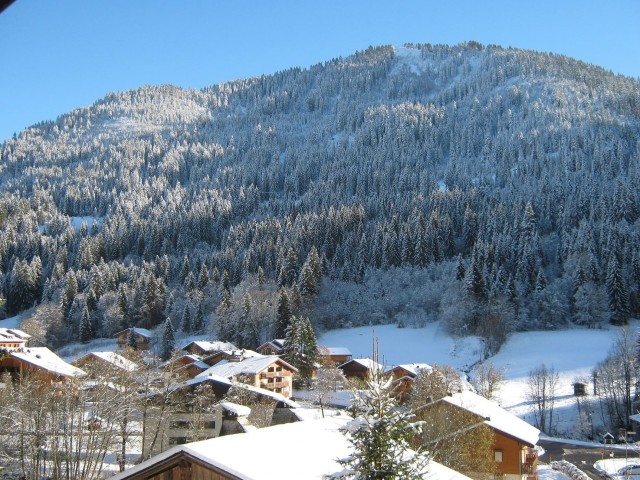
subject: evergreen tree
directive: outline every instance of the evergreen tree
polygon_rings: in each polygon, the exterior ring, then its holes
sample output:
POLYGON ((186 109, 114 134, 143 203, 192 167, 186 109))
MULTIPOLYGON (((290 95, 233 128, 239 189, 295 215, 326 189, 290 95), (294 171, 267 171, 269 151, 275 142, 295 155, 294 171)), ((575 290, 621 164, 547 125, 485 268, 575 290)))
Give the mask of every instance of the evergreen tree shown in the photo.
POLYGON ((86 343, 90 341, 94 336, 93 328, 92 327, 91 318, 88 307, 85 304, 82 314, 79 331, 79 339, 82 343, 86 343))
POLYGON ((172 355, 175 347, 175 336, 173 324, 169 317, 165 320, 161 346, 160 355, 161 359, 165 361, 169 359, 172 355))
POLYGON ((302 378, 310 378, 314 370, 317 359, 317 344, 315 335, 310 320, 304 317, 298 317, 292 316, 286 332, 285 338, 283 358, 289 363, 298 369, 302 378))
POLYGON ((343 430, 353 448, 353 453, 339 462, 345 466, 345 471, 337 478, 347 478, 367 480, 416 480, 425 478, 428 459, 427 453, 417 452, 411 449, 410 444, 414 436, 419 430, 419 424, 412 423, 413 415, 398 405, 392 384, 392 379, 384 377, 381 372, 374 372, 372 379, 367 382, 366 389, 356 391, 350 412, 354 419, 345 426, 343 430))
POLYGON ((202 308, 202 303, 199 303, 194 317, 193 326, 193 331, 197 333, 201 333, 204 329, 204 316, 202 308))
POLYGON ((186 333, 190 333, 192 330, 191 313, 188 305, 185 305, 182 316, 181 323, 181 327, 182 331, 186 333))
POLYGON ((615 325, 623 325, 627 323, 629 316, 629 300, 627 288, 618 262, 615 255, 611 255, 608 268, 607 275, 606 284, 609 297, 609 305, 611 312, 611 318, 610 322, 615 325))
POLYGON ((276 316, 274 336, 276 338, 284 338, 291 318, 291 310, 288 296, 285 289, 281 288, 279 292, 276 316))
POLYGON ((463 281, 465 277, 466 271, 465 272, 464 262, 461 255, 458 256, 458 261, 456 269, 456 280, 461 281, 463 281))
POLYGON ((202 290, 208 285, 210 281, 209 272, 207 266, 203 263, 200 269, 199 275, 198 278, 198 287, 201 291, 202 290))
POLYGON ((131 327, 127 339, 127 347, 128 347, 133 350, 137 350, 138 348, 138 342, 137 337, 135 332, 135 328, 131 327))

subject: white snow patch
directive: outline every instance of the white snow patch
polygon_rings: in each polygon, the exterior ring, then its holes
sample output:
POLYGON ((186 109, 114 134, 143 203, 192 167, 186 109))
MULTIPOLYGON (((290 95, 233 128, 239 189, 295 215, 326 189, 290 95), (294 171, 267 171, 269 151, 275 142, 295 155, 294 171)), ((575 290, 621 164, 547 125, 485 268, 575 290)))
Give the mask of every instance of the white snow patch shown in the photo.
POLYGON ((437 186, 440 191, 442 192, 446 192, 447 190, 447 186, 444 180, 438 180, 437 182, 437 186))
POLYGON ((433 67, 433 62, 424 58, 421 50, 415 47, 399 46, 393 46, 395 55, 398 60, 398 64, 393 69, 392 74, 396 74, 401 71, 406 67, 408 67, 410 71, 416 75, 420 75, 430 67, 433 67))

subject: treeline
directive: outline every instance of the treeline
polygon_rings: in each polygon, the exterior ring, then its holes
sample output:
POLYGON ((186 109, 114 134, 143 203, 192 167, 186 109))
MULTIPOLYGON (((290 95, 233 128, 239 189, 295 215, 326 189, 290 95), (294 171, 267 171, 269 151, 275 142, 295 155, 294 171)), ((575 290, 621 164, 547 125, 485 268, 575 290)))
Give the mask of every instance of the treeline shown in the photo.
MULTIPOLYGON (((317 66, 195 90, 163 86, 111 94, 94 105, 31 128, 1 145, 0 182, 0 286, 7 316, 39 304, 46 308, 45 337, 54 344, 76 339, 85 306, 95 335, 106 335, 130 323, 153 328, 169 316, 178 328, 187 308, 191 317, 202 311, 205 329, 241 331, 248 346, 277 332, 277 302, 282 289, 297 302, 295 314, 309 315, 318 327, 371 322, 354 310, 337 319, 313 300, 348 285, 363 291, 393 270, 443 272, 442 265, 457 264, 455 273, 439 279, 440 301, 430 305, 429 318, 444 318, 452 331, 492 336, 495 331, 625 322, 640 310, 640 265, 639 250, 640 83, 561 56, 472 44, 454 46, 377 47, 317 66), (313 293, 303 269, 313 250, 318 257, 313 293), (249 329, 242 308, 261 312, 249 329), (69 217, 87 217, 85 226, 70 226, 69 217), (222 304, 237 311, 221 320, 222 304)), ((425 311, 419 298, 400 308, 383 308, 375 321, 390 322, 425 311)))

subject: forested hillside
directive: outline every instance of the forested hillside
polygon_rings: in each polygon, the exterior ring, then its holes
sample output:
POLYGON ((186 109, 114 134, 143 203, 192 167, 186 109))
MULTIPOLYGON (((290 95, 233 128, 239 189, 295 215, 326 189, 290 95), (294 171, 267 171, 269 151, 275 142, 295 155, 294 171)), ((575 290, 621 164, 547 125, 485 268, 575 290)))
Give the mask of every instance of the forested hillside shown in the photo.
POLYGON ((392 322, 407 326, 441 318, 453 333, 480 333, 496 349, 508 331, 625 322, 640 312, 640 82, 566 57, 469 43, 452 47, 424 45, 374 48, 316 66, 194 90, 158 86, 111 94, 92 105, 28 129, 0 145, 0 297, 5 297, 4 315, 12 315, 37 305, 23 326, 52 346, 111 334, 130 325, 152 328, 170 317, 178 329, 208 331, 249 348, 272 336, 281 336, 291 314, 309 316, 317 328, 392 322))

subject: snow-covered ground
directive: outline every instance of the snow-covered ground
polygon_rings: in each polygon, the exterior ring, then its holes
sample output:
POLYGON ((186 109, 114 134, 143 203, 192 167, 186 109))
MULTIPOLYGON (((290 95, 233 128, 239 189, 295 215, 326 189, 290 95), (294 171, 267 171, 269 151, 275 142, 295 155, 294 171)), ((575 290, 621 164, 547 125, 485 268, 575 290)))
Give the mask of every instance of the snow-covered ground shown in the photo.
MULTIPOLYGON (((542 331, 513 333, 499 352, 488 360, 503 371, 505 379, 496 399, 503 407, 529 422, 534 423, 533 406, 527 399, 527 379, 531 370, 543 364, 556 370, 559 375, 555 407, 555 427, 557 435, 572 435, 579 424, 576 401, 572 385, 579 378, 590 378, 592 368, 606 357, 620 331, 620 327, 609 327, 601 329, 572 329, 560 331, 542 331)), ((394 325, 367 327, 329 331, 319 337, 318 344, 336 347, 348 347, 355 357, 371 357, 374 336, 377 340, 380 358, 387 367, 403 363, 425 362, 432 364, 447 364, 465 372, 481 359, 483 349, 480 339, 473 337, 454 339, 442 330, 439 321, 422 328, 398 328, 394 325)), ((635 321, 628 328, 637 329, 639 324, 635 321)))

